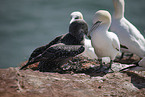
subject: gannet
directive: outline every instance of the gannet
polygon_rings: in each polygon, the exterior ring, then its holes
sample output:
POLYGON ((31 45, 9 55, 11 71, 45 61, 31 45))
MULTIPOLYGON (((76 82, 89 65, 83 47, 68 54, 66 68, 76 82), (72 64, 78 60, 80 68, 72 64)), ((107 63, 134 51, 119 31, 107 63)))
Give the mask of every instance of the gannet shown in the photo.
POLYGON ((104 10, 100 10, 96 12, 93 19, 93 25, 88 33, 88 35, 86 35, 91 37, 91 41, 92 45, 94 48, 94 50, 96 54, 97 55, 100 62, 100 66, 99 70, 102 66, 102 57, 110 57, 110 66, 106 69, 110 69, 113 61, 118 53, 119 53, 120 49, 120 43, 118 38, 116 34, 112 32, 109 32, 108 30, 111 24, 111 16, 109 12, 104 10))
POLYGON ((29 59, 27 64, 19 69, 21 70, 25 68, 29 65, 38 62, 40 62, 38 68, 39 66, 39 71, 43 71, 42 72, 50 70, 55 67, 58 67, 59 69, 59 66, 65 63, 71 58, 83 52, 85 48, 84 47, 84 33, 87 33, 88 31, 88 27, 87 23, 83 20, 82 20, 79 19, 72 22, 69 27, 69 32, 63 35, 57 37, 48 44, 35 49, 31 55, 29 59))
POLYGON ((125 5, 124 0, 113 0, 114 6, 114 13, 112 19, 112 23, 110 29, 111 31, 115 32, 118 36, 121 44, 125 47, 127 48, 121 48, 121 50, 124 54, 124 52, 129 52, 137 55, 142 58, 145 56, 145 40, 143 36, 136 27, 132 24, 124 17, 125 5))
POLYGON ((83 19, 83 17, 82 13, 78 11, 75 11, 70 14, 71 19, 70 24, 75 20, 78 19, 83 19))
MULTIPOLYGON (((82 53, 82 55, 89 58, 90 59, 97 59, 97 57, 94 51, 94 49, 91 44, 91 40, 86 38, 84 38, 85 51, 82 53)), ((83 17, 82 13, 78 11, 73 11, 75 12, 72 12, 70 16, 71 18, 70 22, 71 24, 74 20, 79 19, 83 19, 83 17)), ((87 33, 86 32, 86 34, 87 34, 87 33)))

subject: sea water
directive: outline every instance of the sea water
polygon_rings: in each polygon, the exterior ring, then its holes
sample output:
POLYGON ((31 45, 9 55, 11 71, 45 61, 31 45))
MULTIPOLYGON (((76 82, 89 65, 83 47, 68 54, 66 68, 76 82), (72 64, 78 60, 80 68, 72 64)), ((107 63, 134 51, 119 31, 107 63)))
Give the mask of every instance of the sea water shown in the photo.
MULTIPOLYGON (((18 66, 21 62, 23 62, 27 60, 34 49, 40 46, 44 45, 48 43, 57 36, 67 33, 69 25, 70 17, 71 12, 76 11, 81 11, 84 16, 84 18, 90 27, 92 24, 92 19, 94 15, 95 12, 101 9, 106 10, 108 10, 112 15, 113 11, 113 5, 112 0, 0 0, 0 68, 14 67, 18 66)), ((145 5, 145 0, 125 0, 126 3, 125 8, 125 14, 126 18, 138 28, 145 37, 145 8, 144 3, 145 5)))

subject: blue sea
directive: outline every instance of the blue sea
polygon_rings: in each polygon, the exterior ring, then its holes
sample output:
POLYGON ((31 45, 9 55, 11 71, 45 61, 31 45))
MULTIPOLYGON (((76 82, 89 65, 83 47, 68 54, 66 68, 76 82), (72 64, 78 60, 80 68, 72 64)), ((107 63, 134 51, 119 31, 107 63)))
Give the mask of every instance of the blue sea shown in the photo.
MULTIPOLYGON (((113 5, 112 0, 0 0, 0 68, 14 67, 19 66, 19 64, 27 60, 34 49, 40 46, 44 45, 48 43, 57 36, 60 35, 67 33, 69 25, 70 17, 71 12, 75 11, 79 11, 83 13, 85 19, 89 26, 90 27, 92 23, 92 19, 95 12, 101 9, 108 10, 112 15, 113 11, 113 5)), ((125 8, 125 17, 139 29, 144 36, 145 36, 145 0, 125 0, 126 3, 125 8)))

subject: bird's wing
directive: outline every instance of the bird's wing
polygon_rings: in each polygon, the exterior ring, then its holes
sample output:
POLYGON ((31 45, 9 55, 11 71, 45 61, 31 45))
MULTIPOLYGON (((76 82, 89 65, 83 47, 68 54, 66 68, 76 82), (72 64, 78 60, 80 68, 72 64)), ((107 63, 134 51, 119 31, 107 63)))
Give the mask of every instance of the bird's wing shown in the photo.
POLYGON ((37 56, 31 59, 25 66, 21 67, 20 71, 21 69, 22 71, 22 69, 27 67, 29 65, 37 62, 46 60, 51 61, 55 60, 59 58, 64 58, 73 57, 83 52, 85 48, 84 47, 83 45, 65 45, 62 43, 57 44, 53 45, 48 48, 41 54, 40 54, 37 56))
POLYGON ((22 69, 27 67, 27 66, 36 62, 37 62, 39 61, 34 61, 34 59, 41 55, 44 51, 45 52, 46 49, 50 47, 50 46, 55 44, 58 43, 59 40, 61 39, 62 35, 57 37, 48 44, 37 48, 34 50, 30 56, 28 61, 27 64, 20 68, 21 71, 22 69))
POLYGON ((132 39, 132 40, 137 41, 137 44, 138 42, 140 46, 145 46, 145 39, 138 29, 131 23, 126 19, 124 19, 124 23, 126 24, 124 24, 126 28, 129 32, 129 34, 132 39))
POLYGON ((57 37, 48 44, 37 48, 34 50, 30 56, 29 61, 33 58, 34 58, 40 54, 41 54, 48 48, 52 45, 57 44, 55 43, 59 43, 58 42, 61 38, 63 36, 59 36, 57 37))
POLYGON ((83 52, 85 49, 83 45, 65 45, 61 43, 54 45, 47 49, 42 55, 42 59, 46 59, 52 61, 50 60, 54 60, 60 58, 64 58, 73 57, 83 52), (51 53, 52 57, 49 56, 51 53))
POLYGON ((112 35, 111 34, 112 38, 112 44, 113 48, 117 50, 118 51, 120 51, 120 43, 118 38, 116 34, 115 33, 111 33, 112 35))

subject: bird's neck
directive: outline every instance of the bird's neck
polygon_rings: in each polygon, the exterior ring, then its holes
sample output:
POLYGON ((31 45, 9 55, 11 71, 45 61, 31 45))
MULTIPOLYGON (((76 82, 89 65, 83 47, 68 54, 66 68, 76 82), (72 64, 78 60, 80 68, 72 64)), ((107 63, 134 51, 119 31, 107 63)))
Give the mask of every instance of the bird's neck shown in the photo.
POLYGON ((105 23, 103 24, 101 24, 98 28, 93 31, 92 30, 91 37, 99 37, 99 35, 106 35, 106 33, 107 33, 110 26, 110 23, 106 23, 108 24, 105 23))
POLYGON ((76 45, 84 45, 84 40, 85 36, 84 33, 81 33, 77 35, 70 35, 73 37, 72 40, 73 38, 76 43, 76 45))
POLYGON ((114 16, 113 17, 117 19, 120 19, 124 17, 124 11, 125 5, 124 0, 113 0, 114 8, 114 16))

